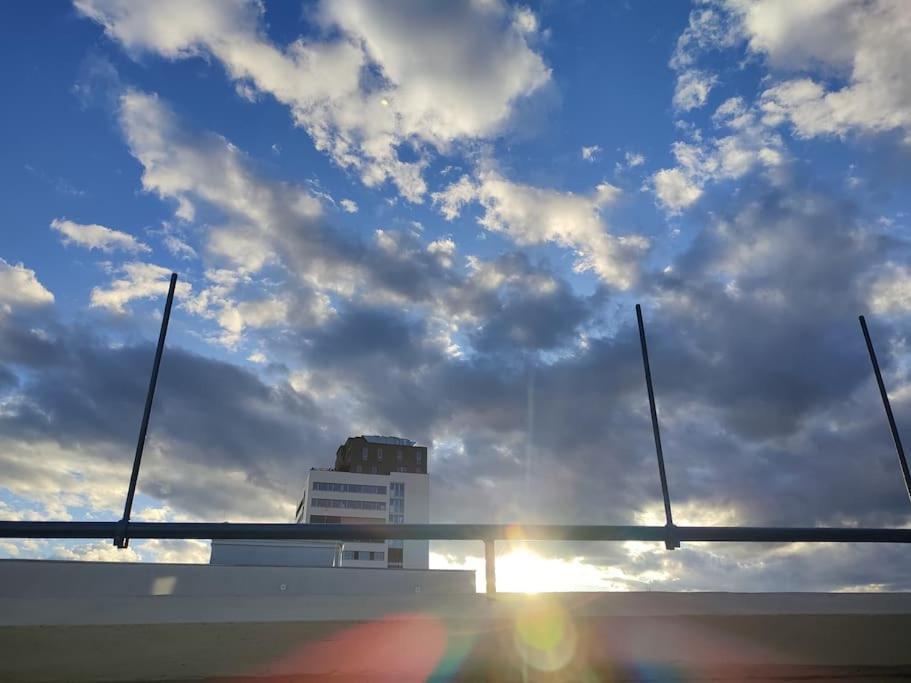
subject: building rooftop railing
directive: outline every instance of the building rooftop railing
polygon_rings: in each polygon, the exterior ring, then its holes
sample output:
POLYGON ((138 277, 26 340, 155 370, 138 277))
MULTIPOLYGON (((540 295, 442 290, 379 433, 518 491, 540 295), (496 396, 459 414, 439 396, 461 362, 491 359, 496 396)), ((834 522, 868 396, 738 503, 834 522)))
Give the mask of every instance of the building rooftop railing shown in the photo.
MULTIPOLYGON (((745 527, 679 526, 674 524, 641 306, 635 305, 643 364, 665 514, 664 526, 628 525, 417 524, 316 524, 132 522, 130 518, 177 278, 174 272, 171 279, 163 316, 122 519, 108 522, 50 521, 0 521, 0 538, 113 539, 115 546, 126 549, 130 539, 245 539, 363 541, 408 540, 475 540, 484 542, 487 592, 496 592, 495 545, 497 540, 604 541, 646 541, 663 542, 668 550, 678 548, 684 542, 841 543, 911 543, 911 528, 801 527, 745 527)), ((911 476, 875 351, 865 318, 860 315, 859 320, 897 454, 906 490, 911 497, 911 476)))

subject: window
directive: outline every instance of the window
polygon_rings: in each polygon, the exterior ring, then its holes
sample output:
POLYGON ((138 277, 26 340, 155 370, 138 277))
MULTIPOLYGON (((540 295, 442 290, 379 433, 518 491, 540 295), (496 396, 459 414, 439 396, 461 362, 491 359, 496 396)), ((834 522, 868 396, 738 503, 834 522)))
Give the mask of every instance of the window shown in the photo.
POLYGON ((322 515, 318 515, 310 514, 310 523, 337 524, 341 523, 341 516, 322 515))
POLYGON ((362 448, 362 460, 366 461, 368 458, 368 449, 366 446, 362 448))
POLYGON ((315 497, 312 501, 312 507, 353 509, 386 511, 386 503, 382 502, 355 500, 324 499, 315 497))
POLYGON ((377 457, 378 461, 382 461, 383 459, 383 451, 380 447, 378 450, 377 448, 377 457))
POLYGON ((356 468, 356 472, 360 473, 363 472, 363 469, 361 465, 357 465, 356 468))
POLYGON ((354 551, 343 551, 343 560, 364 561, 383 561, 385 558, 385 551, 372 551, 356 550, 354 551))
POLYGON ((407 473, 409 470, 407 466, 401 466, 397 468, 397 470, 398 472, 407 473))
POLYGON ((402 462, 403 458, 403 451, 400 449, 398 449, 397 452, 397 460, 398 462, 402 462))
POLYGON ((419 451, 416 455, 416 460, 419 465, 422 464, 423 453, 419 451))
POLYGON ((391 482, 389 488, 390 492, 389 507, 389 522, 395 524, 400 524, 404 523, 404 482, 391 482))
POLYGON ((326 491, 380 495, 386 495, 387 491, 387 486, 354 484, 333 482, 321 482, 315 481, 312 485, 312 490, 317 491, 326 491))
POLYGON ((390 548, 388 554, 388 568, 401 568, 403 563, 403 549, 390 548))
POLYGON ((372 466, 371 467, 371 473, 373 474, 377 474, 377 467, 378 466, 374 465, 372 466))

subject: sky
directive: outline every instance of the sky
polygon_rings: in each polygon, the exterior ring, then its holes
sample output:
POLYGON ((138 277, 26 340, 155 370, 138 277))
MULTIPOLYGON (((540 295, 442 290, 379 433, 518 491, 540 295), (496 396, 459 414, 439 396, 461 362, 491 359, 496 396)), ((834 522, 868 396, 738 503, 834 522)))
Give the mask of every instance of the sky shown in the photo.
MULTIPOLYGON (((867 314, 900 428, 911 425, 911 213, 911 5, 903 0, 705 0, 692 3, 345 0, 318 2, 80 0, 0 4, 0 85, 6 94, 0 117, 0 518, 113 521, 121 515, 169 274, 180 276, 134 511, 136 520, 291 521, 309 467, 332 465, 335 450, 349 435, 389 433, 429 446, 433 522, 662 524, 663 513, 633 306, 643 305, 675 519, 678 524, 909 526, 911 511, 857 321, 867 314)), ((906 549, 897 546, 688 544, 672 553, 653 543, 549 544, 518 541, 500 548, 498 587, 509 590, 909 590, 906 549)), ((206 543, 138 541, 122 552, 106 542, 0 541, 0 557, 207 562, 206 543)), ((431 547, 434 567, 477 567, 481 544, 439 542, 431 547)))

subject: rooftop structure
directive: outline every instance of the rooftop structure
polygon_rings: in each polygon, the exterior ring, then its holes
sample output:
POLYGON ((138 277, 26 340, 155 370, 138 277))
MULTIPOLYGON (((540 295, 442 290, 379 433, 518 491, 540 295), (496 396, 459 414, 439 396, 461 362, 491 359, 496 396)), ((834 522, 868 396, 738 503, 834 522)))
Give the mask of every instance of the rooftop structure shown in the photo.
POLYGON ((387 474, 394 472, 402 472, 428 474, 427 447, 416 445, 414 441, 405 438, 384 436, 356 436, 349 438, 337 448, 334 468, 339 471, 358 473, 387 474))

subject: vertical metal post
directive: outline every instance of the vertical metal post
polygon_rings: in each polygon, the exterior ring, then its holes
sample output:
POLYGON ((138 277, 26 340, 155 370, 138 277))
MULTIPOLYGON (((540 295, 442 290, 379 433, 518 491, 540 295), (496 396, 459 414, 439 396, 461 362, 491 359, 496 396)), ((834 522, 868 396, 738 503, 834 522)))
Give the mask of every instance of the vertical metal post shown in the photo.
POLYGON ((155 355, 139 434, 135 452, 133 466, 119 534, 114 538, 114 546, 121 548, 128 547, 129 538, 128 534, 131 511, 141 463, 159 371, 177 280, 177 273, 172 273, 161 324, 160 332, 155 355))
POLYGON ((911 473, 897 428, 887 391, 883 380, 875 351, 864 316, 860 315, 859 320, 873 368, 875 376, 897 453, 904 480, 905 486, 910 499, 911 497, 911 473))
POLYGON ((665 467, 655 400, 642 313, 640 304, 636 304, 636 311, 642 356, 650 409, 651 419, 656 450, 664 506, 666 518, 666 526, 668 533, 665 539, 666 549, 673 549, 680 545, 673 532, 674 526, 665 467))
POLYGON ((495 539, 484 539, 485 557, 486 581, 486 591, 488 595, 496 594, 496 577, 495 566, 496 558, 495 539))

